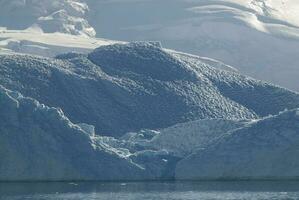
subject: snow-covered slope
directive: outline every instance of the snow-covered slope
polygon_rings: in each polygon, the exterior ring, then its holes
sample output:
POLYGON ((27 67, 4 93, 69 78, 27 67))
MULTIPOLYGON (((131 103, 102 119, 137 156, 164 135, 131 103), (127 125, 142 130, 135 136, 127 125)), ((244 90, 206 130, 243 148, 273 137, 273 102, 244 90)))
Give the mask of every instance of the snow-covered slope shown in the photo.
MULTIPOLYGON (((95 48, 106 45, 117 44, 115 43, 124 44, 128 42, 109 40, 101 38, 94 38, 77 35, 73 35, 61 33, 43 33, 40 29, 36 27, 32 27, 25 30, 9 30, 0 26, 0 54, 28 54, 41 56, 48 57, 52 57, 69 52, 86 53, 92 52, 95 48)), ((197 56, 176 51, 167 49, 167 51, 174 55, 177 55, 202 62, 217 68, 230 71, 238 71, 233 67, 216 60, 209 58, 197 56)), ((154 41, 153 41, 150 43, 159 43, 154 41)))
POLYGON ((198 119, 214 118, 237 119, 254 119, 258 117, 277 113, 282 110, 299 107, 299 95, 282 88, 246 77, 233 72, 220 70, 185 56, 174 55, 151 43, 132 43, 128 44, 117 44, 100 47, 88 55, 74 54, 68 54, 62 55, 55 59, 21 55, 1 55, 0 60, 0 83, 9 89, 19 91, 23 94, 34 98, 47 105, 61 108, 73 122, 78 123, 82 122, 95 125, 97 132, 107 135, 120 136, 129 131, 138 131, 142 129, 150 129, 165 128, 182 122, 186 122, 198 119))
POLYGON ((226 71, 237 72, 239 71, 235 68, 231 66, 214 59, 205 57, 202 57, 186 53, 181 52, 168 49, 164 49, 166 50, 174 56, 182 60, 187 60, 194 63, 198 62, 199 63, 203 63, 211 66, 217 69, 225 70, 226 71))
POLYGON ((10 91, 0 86, 0 181, 41 181, 86 180, 133 180, 146 178, 145 170, 136 164, 130 159, 113 148, 103 143, 96 142, 100 139, 96 137, 92 131, 92 126, 80 124, 78 125, 72 123, 64 114, 62 110, 45 106, 33 99, 24 97, 19 93, 10 91))
POLYGON ((288 88, 299 91, 299 82, 297 77, 299 76, 298 58, 299 50, 299 25, 298 8, 299 4, 297 0, 168 0, 134 1, 126 0, 116 1, 112 0, 102 1, 89 0, 88 4, 91 9, 89 15, 89 21, 101 37, 108 37, 112 39, 129 41, 136 40, 157 40, 161 41, 165 47, 216 59, 237 68, 242 72, 255 78, 272 82, 288 88))
POLYGON ((91 27, 86 19, 89 10, 88 6, 84 1, 78 0, 22 0, 0 0, 0 53, 7 53, 9 49, 13 53, 24 53, 52 57, 56 56, 58 54, 74 51, 83 52, 87 52, 103 44, 110 44, 113 42, 107 40, 94 38, 95 34, 95 30, 91 27))
MULTIPOLYGON (((298 66, 299 42, 299 20, 298 13, 299 3, 295 0, 164 0, 138 1, 124 0, 120 1, 110 0, 55 0, 51 1, 45 0, 0 0, 0 26, 19 31, 25 29, 29 32, 26 37, 20 40, 12 34, 8 37, 4 33, 0 33, 1 42, 0 47, 18 52, 49 56, 68 51, 86 52, 87 48, 63 48, 64 45, 70 47, 74 42, 69 40, 68 35, 63 43, 56 42, 57 45, 49 46, 40 42, 44 35, 33 33, 34 37, 30 37, 32 30, 50 33, 64 33, 82 36, 75 39, 81 43, 94 44, 93 36, 109 38, 114 40, 131 41, 141 40, 146 41, 161 41, 165 47, 219 60, 227 65, 235 67, 243 73, 252 77, 274 83, 293 90, 299 91, 299 83, 297 78, 299 74, 298 66)), ((62 41, 64 37, 60 34, 57 41, 62 41)), ((0 53, 7 52, 0 49, 0 53)))
POLYGON ((299 125, 299 109, 286 111, 274 116, 270 116, 261 120, 250 123, 244 127, 227 133, 215 142, 202 149, 178 163, 176 171, 176 178, 181 179, 270 179, 289 179, 298 178, 299 173, 298 146, 299 140, 298 135, 299 125))
POLYGON ((273 21, 273 25, 278 24, 289 26, 299 27, 299 16, 298 11, 299 5, 297 1, 295 0, 228 0, 228 2, 234 3, 252 10, 259 18, 260 16, 259 20, 265 23, 269 23, 269 20, 272 19, 273 21))
POLYGON ((8 27, 10 29, 24 29, 28 28, 32 26, 40 28, 43 31, 47 33, 53 33, 57 32, 78 35, 95 36, 95 30, 90 26, 88 22, 85 18, 87 13, 89 9, 84 1, 78 0, 10 0, 0 0, 0 26, 8 27))
POLYGON ((6 53, 14 54, 29 54, 42 56, 49 57, 54 57, 57 55, 69 52, 74 52, 87 53, 98 47, 103 45, 107 45, 117 43, 123 43, 123 42, 108 40, 100 38, 91 38, 78 35, 73 35, 61 33, 44 33, 37 29, 33 27, 25 30, 8 30, 4 28, 0 29, 0 54, 8 54, 6 53))

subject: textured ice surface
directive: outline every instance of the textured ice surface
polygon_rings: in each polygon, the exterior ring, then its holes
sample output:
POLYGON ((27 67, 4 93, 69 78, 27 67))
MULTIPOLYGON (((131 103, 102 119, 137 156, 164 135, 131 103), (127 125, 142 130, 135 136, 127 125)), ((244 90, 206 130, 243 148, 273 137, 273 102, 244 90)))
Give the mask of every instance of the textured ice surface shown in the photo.
POLYGON ((242 128, 228 132, 213 143, 191 155, 179 162, 176 169, 176 178, 181 179, 270 179, 287 179, 298 178, 299 170, 298 150, 299 134, 299 124, 298 109, 288 111, 284 111, 277 115, 268 117, 251 123, 242 128))
POLYGON ((116 136, 120 136, 127 132, 143 129, 150 129, 165 128, 180 123, 199 119, 214 118, 237 119, 252 119, 270 114, 275 114, 286 108, 297 108, 299 103, 299 95, 279 87, 249 78, 233 72, 220 70, 199 61, 195 62, 185 57, 174 56, 166 51, 149 43, 132 43, 128 44, 118 44, 100 47, 88 55, 74 54, 67 54, 56 59, 28 56, 15 55, 9 56, 1 55, 0 60, 0 83, 7 88, 18 91, 27 96, 34 98, 47 105, 61 108, 74 123, 85 123, 94 125, 97 133, 116 136))
POLYGON ((31 181, 46 180, 50 181, 59 180, 104 180, 141 179, 146 177, 143 169, 129 159, 121 155, 113 148, 107 145, 96 142, 97 139, 90 136, 90 132, 85 131, 89 126, 76 125, 69 120, 60 109, 48 107, 30 98, 25 98, 21 94, 10 91, 0 86, 0 153, 1 157, 0 164, 0 181, 16 181, 27 180, 31 181))
POLYGON ((201 120, 184 123, 173 126, 162 130, 145 145, 152 147, 156 149, 165 149, 170 152, 174 153, 175 156, 183 157, 188 155, 200 148, 203 148, 208 145, 214 142, 218 138, 229 131, 242 127, 249 122, 243 121, 232 120, 216 119, 207 119, 205 120, 201 120))
POLYGON ((125 44, 117 44, 99 47, 89 54, 69 53, 52 58, 24 55, 0 55, 0 85, 5 86, 0 88, 0 180, 115 180, 174 179, 231 178, 292 178, 298 175, 296 139, 299 110, 280 112, 286 109, 294 109, 299 107, 299 95, 286 89, 241 75, 223 65, 215 67, 213 62, 207 63, 194 56, 162 49, 157 43, 136 42, 125 44))

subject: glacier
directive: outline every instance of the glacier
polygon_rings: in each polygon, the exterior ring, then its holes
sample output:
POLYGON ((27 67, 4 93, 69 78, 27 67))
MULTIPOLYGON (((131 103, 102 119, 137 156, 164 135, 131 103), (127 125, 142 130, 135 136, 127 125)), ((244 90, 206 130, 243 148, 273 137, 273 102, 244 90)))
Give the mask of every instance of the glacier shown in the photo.
POLYGON ((75 180, 79 181, 94 180, 115 180, 140 179, 140 177, 145 177, 143 169, 124 156, 120 154, 113 148, 94 141, 98 139, 93 137, 80 126, 71 122, 64 114, 61 109, 46 106, 31 98, 24 97, 19 93, 8 90, 0 86, 0 151, 1 158, 0 163, 0 181, 58 181, 75 180))
POLYGON ((196 56, 162 48, 158 42, 128 42, 103 45, 87 53, 69 53, 61 54, 53 58, 22 54, 0 54, 0 181, 80 181, 163 180, 246 179, 284 179, 297 178, 299 168, 296 157, 299 108, 299 94, 281 87, 242 75, 230 66, 196 56))
POLYGON ((137 0, 0 0, 0 181, 130 181, 163 180, 278 180, 299 178, 298 142, 299 118, 299 99, 298 88, 298 53, 299 23, 298 4, 296 0, 137 0))
POLYGON ((31 98, 25 97, 19 93, 8 90, 0 85, 0 153, 1 157, 0 166, 0 181, 86 181, 155 180, 173 179, 182 180, 254 179, 296 179, 298 174, 297 143, 299 113, 298 109, 283 111, 276 115, 272 115, 256 120, 225 120, 221 119, 201 120, 179 124, 168 128, 157 130, 144 130, 137 133, 128 133, 118 139, 95 134, 93 125, 83 124, 74 124, 67 118, 61 109, 46 106, 31 98))
POLYGON ((119 137, 128 132, 135 132, 141 129, 150 129, 165 128, 180 123, 201 119, 214 118, 237 119, 255 119, 271 114, 275 114, 282 110, 299 107, 299 95, 283 88, 247 77, 234 72, 227 71, 216 68, 192 57, 175 55, 162 48, 147 42, 134 42, 136 43, 116 44, 99 47, 89 54, 64 54, 54 59, 27 55, 0 55, 0 83, 8 89, 21 92, 23 95, 31 97, 49 106, 60 107, 74 123, 85 123, 94 125, 97 133, 104 135, 119 137))
POLYGON ((114 138, 100 136, 95 134, 93 126, 84 123, 76 124, 72 123, 65 115, 61 109, 47 106, 31 98, 25 97, 19 93, 8 90, 0 85, 0 153, 1 157, 0 164, 0 181, 93 181, 152 180, 173 179, 175 164, 179 159, 163 150, 154 150, 148 149, 138 150, 131 141, 123 140, 118 140, 114 138))

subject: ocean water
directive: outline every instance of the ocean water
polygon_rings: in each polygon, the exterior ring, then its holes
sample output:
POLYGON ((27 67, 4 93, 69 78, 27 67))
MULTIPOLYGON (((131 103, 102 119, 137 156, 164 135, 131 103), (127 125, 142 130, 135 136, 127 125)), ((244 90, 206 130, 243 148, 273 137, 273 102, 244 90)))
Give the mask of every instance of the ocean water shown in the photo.
POLYGON ((35 183, 0 183, 0 199, 7 200, 93 200, 111 200, 115 199, 136 200, 222 200, 247 200, 251 199, 255 200, 274 199, 280 200, 287 199, 299 199, 299 182, 295 181, 234 181, 212 182, 140 182, 106 183, 69 182, 35 183))

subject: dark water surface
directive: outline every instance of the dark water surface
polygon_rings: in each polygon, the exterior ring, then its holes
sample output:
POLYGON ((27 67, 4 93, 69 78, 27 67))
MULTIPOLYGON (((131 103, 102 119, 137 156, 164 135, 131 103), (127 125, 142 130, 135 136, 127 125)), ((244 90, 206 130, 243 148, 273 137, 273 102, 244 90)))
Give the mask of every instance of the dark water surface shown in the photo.
POLYGON ((34 183, 0 183, 0 199, 15 200, 31 199, 38 200, 84 200, 88 199, 95 200, 121 199, 132 200, 200 200, 221 200, 232 199, 238 200, 240 199, 245 200, 252 199, 256 200, 267 199, 275 199, 279 200, 284 199, 299 199, 299 182, 295 181, 231 181, 233 182, 225 181, 221 182, 145 182, 111 183, 95 183, 79 182, 74 183, 70 182, 34 183))

